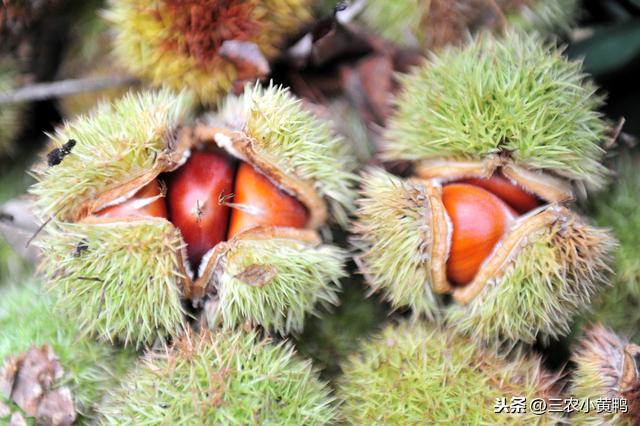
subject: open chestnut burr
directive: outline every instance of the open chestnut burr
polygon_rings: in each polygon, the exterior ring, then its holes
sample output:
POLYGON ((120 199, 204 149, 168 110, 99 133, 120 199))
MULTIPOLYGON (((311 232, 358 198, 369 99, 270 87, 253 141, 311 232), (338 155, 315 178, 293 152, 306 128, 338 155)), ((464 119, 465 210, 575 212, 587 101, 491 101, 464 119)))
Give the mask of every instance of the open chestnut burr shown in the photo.
POLYGON ((304 317, 319 305, 337 302, 338 281, 344 274, 345 250, 324 242, 318 231, 331 221, 344 225, 354 197, 355 177, 350 170, 355 165, 348 146, 283 88, 251 86, 240 97, 230 97, 220 111, 190 125, 187 97, 164 91, 127 96, 111 105, 105 103, 90 115, 69 123, 52 137, 54 149, 63 150, 68 140, 76 141, 57 165, 42 164, 34 171, 38 181, 32 188, 39 216, 48 222, 40 239, 44 254, 43 267, 49 286, 57 295, 61 308, 78 318, 87 331, 108 339, 117 339, 138 345, 151 343, 157 336, 177 335, 185 323, 184 299, 204 308, 210 326, 233 326, 247 322, 281 333, 301 329, 304 317))
POLYGON ((387 125, 382 160, 412 164, 413 176, 402 178, 372 167, 364 175, 352 242, 358 250, 357 262, 372 288, 382 292, 395 307, 409 306, 416 312, 432 318, 444 316, 456 330, 483 340, 508 340, 532 343, 539 337, 557 337, 568 333, 572 317, 590 304, 593 296, 607 285, 608 264, 615 241, 607 230, 593 227, 570 207, 577 194, 602 187, 608 171, 600 162, 605 151, 600 147, 609 126, 597 111, 602 102, 577 63, 566 60, 558 49, 542 43, 537 37, 511 33, 501 39, 484 35, 466 47, 442 51, 402 80, 402 88, 395 101, 396 111, 387 125))

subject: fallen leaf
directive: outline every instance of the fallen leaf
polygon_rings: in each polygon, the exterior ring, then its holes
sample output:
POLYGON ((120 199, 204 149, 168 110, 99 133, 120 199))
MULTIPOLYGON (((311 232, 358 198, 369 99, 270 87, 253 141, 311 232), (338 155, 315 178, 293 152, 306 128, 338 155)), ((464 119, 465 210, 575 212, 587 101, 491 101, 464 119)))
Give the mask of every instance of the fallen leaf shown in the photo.
POLYGON ((386 55, 379 54, 377 55, 370 55, 357 62, 354 70, 348 70, 343 68, 343 86, 348 96, 367 121, 371 121, 382 125, 393 110, 389 100, 394 87, 393 78, 394 69, 392 59, 386 55))
POLYGON ((45 393, 49 391, 53 385, 54 381, 62 377, 63 371, 61 366, 53 351, 49 345, 45 345, 40 348, 33 346, 23 355, 19 357, 19 367, 14 378, 14 383, 10 398, 29 416, 35 416, 37 412, 39 404, 45 393))
MULTIPOLYGON (((37 423, 50 426, 70 426, 76 419, 75 405, 71 391, 68 387, 55 388, 55 384, 63 377, 64 372, 58 359, 52 348, 46 344, 40 347, 33 346, 25 353, 11 357, 7 357, 4 365, 0 373, 0 390, 5 397, 13 402, 22 409, 25 414, 31 417, 36 417, 37 423)), ((21 424, 25 419, 18 413, 14 413, 11 419, 11 424, 21 424)))
POLYGON ((40 403, 36 414, 39 424, 43 424, 51 426, 68 426, 72 425, 76 418, 76 411, 71 391, 67 387, 63 387, 54 390, 45 395, 42 399, 40 403))

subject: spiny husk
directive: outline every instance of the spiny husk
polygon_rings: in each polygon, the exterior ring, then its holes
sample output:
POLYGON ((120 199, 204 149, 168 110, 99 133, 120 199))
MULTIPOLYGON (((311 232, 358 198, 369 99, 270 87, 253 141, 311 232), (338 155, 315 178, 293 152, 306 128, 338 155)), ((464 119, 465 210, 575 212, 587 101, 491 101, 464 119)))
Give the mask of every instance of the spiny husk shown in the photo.
POLYGON ((452 294, 454 303, 447 311, 446 319, 457 329, 480 340, 520 340, 531 343, 539 336, 559 336, 568 333, 571 318, 587 306, 596 292, 603 288, 609 270, 607 264, 615 242, 606 230, 591 227, 568 209, 555 205, 542 207, 520 218, 505 234, 490 256, 486 259, 472 282, 461 288, 454 288, 446 279, 446 262, 449 251, 451 224, 441 199, 441 190, 438 182, 413 179, 403 180, 375 168, 364 176, 362 194, 354 230, 354 245, 359 251, 359 265, 374 290, 381 291, 394 307, 410 306, 416 312, 437 319, 443 307, 441 294, 452 294))
POLYGON ((76 145, 60 164, 49 167, 43 165, 34 173, 40 181, 32 188, 42 219, 54 218, 42 239, 47 261, 43 267, 65 310, 80 312, 80 319, 89 331, 107 339, 116 339, 137 345, 150 344, 156 336, 175 336, 182 328, 181 296, 197 303, 207 296, 211 315, 228 327, 248 321, 282 333, 300 329, 305 313, 314 312, 316 303, 336 303, 337 280, 344 275, 345 251, 329 245, 323 245, 316 231, 274 227, 252 229, 214 248, 203 261, 195 281, 191 278, 180 233, 168 221, 156 219, 106 219, 91 214, 107 205, 122 202, 160 174, 178 168, 199 145, 218 143, 263 172, 277 185, 296 196, 310 208, 319 207, 308 227, 316 228, 326 223, 326 199, 339 221, 344 221, 351 206, 355 177, 349 170, 349 156, 326 125, 304 111, 296 100, 283 90, 272 86, 264 91, 256 87, 246 96, 248 117, 239 116, 247 124, 240 130, 218 129, 200 125, 195 130, 179 127, 186 113, 183 97, 164 92, 126 97, 110 106, 103 104, 94 113, 66 125, 53 139, 58 148, 69 139, 77 140, 76 145), (263 123, 271 113, 270 108, 277 109, 276 122, 263 123))
MULTIPOLYGON (((13 142, 22 127, 21 117, 24 107, 22 104, 3 105, 0 109, 0 157, 9 154, 13 151, 13 142)), ((4 60, 0 59, 0 92, 9 91, 15 88, 18 71, 16 64, 10 60, 4 60)))
POLYGON ((80 421, 87 421, 95 416, 95 408, 108 388, 115 385, 133 363, 133 354, 118 350, 105 344, 96 342, 83 334, 83 331, 74 317, 62 316, 54 310, 50 298, 41 292, 37 282, 27 282, 19 284, 14 283, 4 288, 0 297, 0 364, 9 356, 16 356, 27 351, 32 346, 50 345, 57 356, 65 373, 59 385, 69 386, 74 397, 76 408, 80 415, 80 421))
POLYGON ((109 341, 118 340, 137 346, 151 344, 158 337, 178 335, 184 328, 184 314, 181 302, 182 284, 186 279, 179 254, 183 243, 179 233, 173 225, 164 219, 146 219, 126 222, 122 220, 100 223, 68 223, 62 222, 48 225, 47 234, 39 243, 42 247, 43 259, 40 267, 47 279, 47 285, 54 293, 58 308, 75 319, 84 331, 109 341))
POLYGON ((578 1, 574 0, 399 0, 392 1, 378 0, 369 0, 359 16, 360 21, 383 37, 400 45, 435 50, 451 45, 458 45, 468 42, 473 34, 485 30, 495 31, 507 26, 526 32, 535 32, 547 37, 566 32, 575 22, 578 10, 578 1))
POLYGON ((107 16, 113 23, 116 31, 115 52, 123 66, 149 80, 155 85, 165 85, 177 90, 186 86, 196 93, 202 103, 214 104, 231 89, 238 76, 239 71, 234 63, 220 56, 216 50, 209 47, 207 52, 197 52, 190 44, 191 40, 206 39, 214 34, 223 41, 232 36, 235 40, 255 43, 268 61, 278 55, 278 49, 286 36, 297 30, 302 24, 310 19, 310 4, 309 0, 225 1, 214 0, 178 2, 167 0, 160 1, 112 0, 107 16), (205 28, 198 28, 194 18, 190 19, 189 5, 205 9, 197 12, 199 20, 210 19, 210 24, 205 28), (239 11, 245 14, 234 16, 239 11))
POLYGON ((439 310, 442 302, 431 287, 432 275, 431 251, 434 235, 429 225, 428 219, 431 213, 424 187, 416 183, 398 178, 379 169, 370 169, 362 178, 363 186, 356 213, 357 219, 353 226, 352 244, 360 253, 356 260, 373 291, 382 291, 384 295, 394 307, 409 306, 433 319, 439 317, 439 310))
POLYGON ((580 2, 577 0, 495 0, 505 14, 505 16, 510 25, 524 32, 536 32, 545 36, 550 36, 554 34, 566 34, 576 23, 579 16, 580 6, 580 2))
POLYGON ((121 388, 114 392, 101 408, 102 424, 120 424, 125 423, 148 424, 260 424, 313 425, 330 424, 336 421, 336 411, 327 385, 319 381, 309 362, 298 358, 288 343, 273 344, 270 340, 260 338, 253 332, 222 332, 214 333, 203 330, 197 335, 190 332, 178 339, 171 348, 158 350, 148 353, 134 371, 124 380, 121 388))
MULTIPOLYGON (((69 44, 66 49, 57 73, 57 79, 98 78, 105 78, 111 76, 125 76, 125 70, 115 62, 112 52, 113 35, 106 20, 99 15, 99 9, 104 4, 104 0, 87 0, 81 5, 69 31, 69 44)), ((69 118, 88 113, 101 101, 106 99, 114 100, 122 96, 130 89, 130 85, 120 86, 66 96, 57 101, 64 118, 69 118)))
POLYGON ((593 407, 590 412, 578 411, 574 417, 574 423, 582 425, 636 425, 640 417, 640 381, 637 362, 640 349, 637 345, 632 344, 601 325, 596 325, 588 328, 573 356, 573 360, 576 365, 576 369, 573 374, 571 392, 574 397, 584 400, 588 399, 593 403, 599 398, 625 398, 627 402, 628 412, 598 413, 593 407))
POLYGON ((180 297, 186 280, 181 254, 182 240, 178 231, 167 220, 93 220, 87 215, 107 203, 131 195, 161 172, 176 166, 183 160, 183 153, 175 146, 177 127, 187 114, 187 96, 161 91, 156 93, 130 94, 113 103, 102 103, 88 115, 67 123, 51 137, 52 148, 60 148, 71 138, 77 143, 58 165, 41 164, 33 171, 37 181, 30 191, 35 195, 36 212, 47 225, 38 243, 43 249, 42 271, 48 280, 47 284, 56 296, 58 308, 70 316, 74 316, 87 332, 109 341, 116 340, 136 346, 151 344, 156 338, 178 334, 182 330, 184 318, 180 297))
POLYGON ((551 224, 527 236, 520 249, 508 262, 494 279, 490 279, 482 290, 466 306, 454 305, 447 311, 447 321, 457 330, 483 340, 496 336, 510 340, 519 340, 533 344, 537 337, 555 338, 568 334, 573 316, 585 311, 596 294, 601 293, 608 279, 610 255, 615 244, 611 235, 605 230, 589 226, 575 214, 563 208, 551 224))
MULTIPOLYGON (((292 177, 314 190, 328 205, 328 209, 334 220, 343 226, 348 222, 348 215, 353 209, 353 203, 357 178, 353 173, 357 165, 354 153, 349 143, 333 133, 330 126, 302 106, 301 101, 293 96, 288 89, 270 84, 266 89, 256 84, 246 89, 241 97, 230 97, 223 103, 217 116, 210 117, 210 121, 244 133, 253 143, 253 149, 259 159, 279 170, 281 175, 292 177)), ((323 206, 315 205, 307 205, 311 210, 320 210, 323 206)))
POLYGON ((402 79, 402 91, 395 100, 397 111, 390 120, 385 135, 386 143, 382 156, 389 161, 405 160, 414 161, 443 158, 462 161, 481 160, 494 155, 508 157, 513 164, 532 170, 539 170, 588 187, 599 188, 605 184, 606 169, 600 162, 604 152, 600 145, 609 126, 598 111, 603 99, 594 94, 596 87, 581 70, 581 63, 568 61, 556 47, 542 43, 537 36, 509 33, 504 38, 498 39, 488 35, 482 36, 465 48, 444 50, 402 79))
POLYGON ((561 413, 548 413, 541 417, 529 412, 522 414, 494 413, 493 406, 497 398, 525 397, 527 401, 537 398, 559 397, 559 391, 556 387, 557 377, 545 371, 539 359, 516 356, 512 359, 505 359, 486 349, 481 349, 468 339, 441 329, 420 324, 403 323, 397 326, 389 326, 368 342, 343 365, 344 374, 340 379, 337 394, 342 403, 341 411, 348 424, 376 424, 395 425, 418 424, 510 424, 518 425, 563 423, 561 413))
MULTIPOLYGON (((304 108, 286 89, 272 85, 266 88, 256 85, 247 88, 242 96, 228 98, 221 107, 218 114, 207 117, 205 126, 196 128, 195 134, 202 140, 212 140, 235 156, 252 164, 276 184, 305 204, 311 214, 307 228, 314 229, 324 225, 328 215, 339 224, 346 224, 348 213, 352 211, 356 177, 352 171, 356 164, 353 153, 341 138, 334 136, 329 126, 304 108)), ((333 246, 323 245, 315 232, 289 230, 274 228, 248 230, 233 241, 217 246, 199 280, 195 284, 194 293, 204 288, 211 298, 207 315, 212 325, 222 319, 224 324, 234 325, 247 320, 282 333, 301 329, 305 313, 313 313, 317 302, 323 304, 336 302, 337 280, 344 275, 345 252, 333 246), (272 275, 265 284, 255 273, 247 274, 254 282, 240 282, 233 275, 243 275, 252 270, 260 275, 272 275)))
MULTIPOLYGON (((208 325, 213 328, 218 324, 226 326, 238 326, 246 322, 259 325, 282 334, 302 330, 306 314, 316 314, 318 307, 338 304, 339 279, 345 276, 344 264, 347 256, 346 251, 334 246, 321 244, 319 240, 309 242, 290 234, 288 239, 284 230, 275 233, 273 228, 254 228, 229 242, 219 244, 215 250, 223 252, 211 264, 213 274, 208 290, 212 297, 205 308, 208 325)), ((294 234, 295 229, 288 232, 294 234)))
POLYGON ((71 139, 77 141, 71 153, 64 158, 61 164, 51 167, 43 163, 33 171, 38 182, 29 190, 36 198, 37 211, 43 220, 54 219, 78 221, 107 202, 129 194, 136 186, 131 187, 130 182, 139 179, 138 188, 143 186, 161 172, 176 167, 184 155, 177 149, 175 140, 178 127, 187 117, 189 110, 189 97, 183 94, 177 95, 165 89, 157 92, 131 93, 114 102, 102 102, 88 114, 67 122, 50 137, 50 149, 60 148, 71 139), (108 191, 113 192, 111 200, 103 200, 102 196, 108 191))

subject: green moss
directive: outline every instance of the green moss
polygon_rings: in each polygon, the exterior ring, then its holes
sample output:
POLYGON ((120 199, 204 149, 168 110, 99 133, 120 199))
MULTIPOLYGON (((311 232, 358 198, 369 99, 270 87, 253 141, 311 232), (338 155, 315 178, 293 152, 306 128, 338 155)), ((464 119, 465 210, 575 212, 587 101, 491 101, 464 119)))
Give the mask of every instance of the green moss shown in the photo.
POLYGON ((28 282, 23 284, 5 288, 0 295, 0 360, 4 360, 6 356, 15 356, 27 351, 31 346, 49 344, 59 359, 65 374, 60 384, 69 386, 75 399, 82 421, 95 416, 94 410, 107 388, 114 385, 132 363, 132 354, 95 341, 83 335, 81 328, 76 318, 63 316, 54 311, 50 299, 42 294, 36 282, 28 282))
POLYGON ((337 417, 328 388, 318 380, 309 362, 300 360, 288 343, 277 344, 258 338, 254 332, 246 333, 239 332, 214 334, 204 331, 199 335, 188 334, 177 340, 169 350, 162 349, 149 353, 123 383, 122 387, 112 394, 101 409, 104 424, 219 424, 238 425, 253 424, 276 425, 317 425, 333 423, 337 417))
POLYGON ((549 171, 576 182, 582 182, 593 187, 603 187, 606 170, 600 162, 604 151, 599 145, 608 127, 598 111, 603 99, 594 94, 596 87, 581 70, 580 63, 565 60, 558 48, 543 44, 536 36, 508 33, 503 40, 484 35, 465 48, 442 51, 402 80, 402 91, 395 100, 398 112, 390 119, 386 135, 387 144, 382 156, 387 160, 419 160, 432 158, 481 159, 497 154, 508 156, 516 163, 534 169, 549 171))
POLYGON ((419 324, 402 323, 398 326, 389 326, 368 342, 363 344, 359 354, 353 355, 343 367, 344 374, 341 379, 337 394, 342 403, 341 410, 348 424, 416 425, 421 424, 519 425, 540 424, 555 424, 563 419, 559 413, 549 413, 544 416, 537 416, 530 412, 522 414, 494 413, 494 405, 497 398, 506 398, 508 402, 512 396, 526 397, 527 402, 536 397, 558 395, 558 391, 554 388, 556 378, 543 370, 539 359, 518 357, 512 360, 501 358, 492 352, 480 349, 464 338, 437 328, 432 328, 419 324))

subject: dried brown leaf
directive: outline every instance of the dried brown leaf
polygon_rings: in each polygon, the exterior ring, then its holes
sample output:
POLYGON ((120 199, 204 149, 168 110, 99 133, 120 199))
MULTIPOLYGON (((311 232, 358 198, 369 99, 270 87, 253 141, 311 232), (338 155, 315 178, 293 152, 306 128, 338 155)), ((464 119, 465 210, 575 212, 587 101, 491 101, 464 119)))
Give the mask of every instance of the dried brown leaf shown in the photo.
POLYGON ((36 415, 39 423, 52 426, 68 426, 72 425, 76 418, 76 412, 72 394, 68 387, 63 387, 54 390, 45 395, 40 402, 36 415))
POLYGON ((39 404, 45 393, 49 391, 56 380, 62 377, 63 371, 61 366, 53 351, 49 345, 45 345, 39 348, 32 346, 27 353, 21 356, 19 368, 15 376, 13 389, 11 394, 11 398, 24 412, 30 416, 35 416, 37 412, 39 404))
POLYGON ((14 412, 12 415, 8 426, 27 426, 27 423, 23 416, 18 412, 14 412))
POLYGON ((237 80, 242 81, 247 81, 262 78, 269 74, 270 70, 269 63, 262 53, 260 49, 255 43, 236 40, 228 40, 223 42, 219 51, 220 56, 234 63, 238 71, 237 80))
POLYGON ((274 279, 277 274, 278 270, 274 266, 253 264, 248 266, 245 270, 235 276, 236 279, 251 286, 262 288, 274 279))
MULTIPOLYGON (((37 418, 38 424, 54 426, 69 426, 76 420, 76 412, 73 397, 69 387, 54 388, 56 384, 63 376, 64 372, 57 357, 49 345, 44 345, 40 347, 33 346, 25 353, 12 357, 7 357, 5 364, 0 372, 0 390, 6 398, 14 402, 26 415, 37 418)), ((25 419, 18 413, 14 413, 9 424, 21 424, 25 419)))

